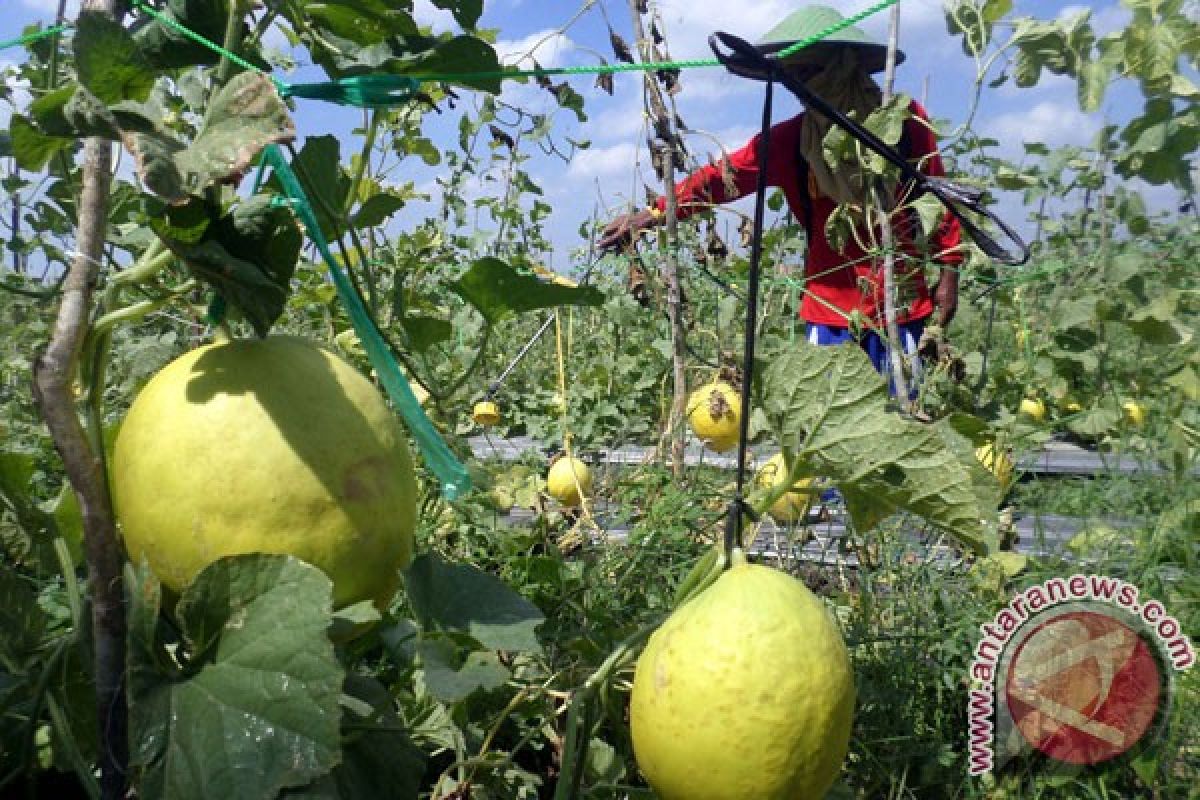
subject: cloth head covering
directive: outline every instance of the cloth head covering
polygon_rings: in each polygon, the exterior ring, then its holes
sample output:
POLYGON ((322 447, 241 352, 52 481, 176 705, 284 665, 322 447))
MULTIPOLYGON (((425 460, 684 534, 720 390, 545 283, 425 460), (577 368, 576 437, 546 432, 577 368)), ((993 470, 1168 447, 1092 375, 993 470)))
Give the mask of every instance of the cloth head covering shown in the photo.
MULTIPOLYGON (((857 51, 842 48, 834 54, 819 73, 806 81, 806 86, 836 109, 862 123, 869 114, 881 106, 882 91, 865 69, 860 66, 857 51)), ((805 110, 801 123, 799 148, 821 193, 840 204, 848 203, 863 207, 866 196, 866 187, 861 171, 855 166, 844 164, 831 168, 825 160, 823 142, 833 124, 831 120, 812 108, 805 110)), ((807 187, 801 187, 801 191, 807 191, 807 187)))

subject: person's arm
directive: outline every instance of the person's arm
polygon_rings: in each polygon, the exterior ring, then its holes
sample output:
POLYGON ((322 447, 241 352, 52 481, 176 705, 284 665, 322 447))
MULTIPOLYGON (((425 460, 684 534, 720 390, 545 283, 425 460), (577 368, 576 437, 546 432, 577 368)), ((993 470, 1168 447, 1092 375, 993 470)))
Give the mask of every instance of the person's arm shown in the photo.
MULTIPOLYGON (((962 246, 960 222, 951 214, 944 212, 937 228, 931 235, 929 241, 932 260, 941 266, 938 279, 933 292, 936 320, 943 328, 950 323, 956 314, 958 301, 959 271, 964 258, 962 246)), ((912 109, 920 119, 908 121, 911 146, 910 158, 919 158, 922 172, 932 177, 944 177, 945 171, 937 146, 935 135, 927 123, 925 113, 919 104, 914 103, 912 109)))
MULTIPOLYGON (((756 135, 747 145, 732 154, 722 163, 711 163, 697 170, 675 186, 676 206, 676 219, 683 219, 712 206, 744 197, 756 189, 758 176, 757 154, 760 137, 756 135)), ((634 239, 639 231, 661 223, 665 216, 666 200, 660 196, 648 208, 618 216, 605 227, 596 243, 600 249, 611 249, 634 239)))

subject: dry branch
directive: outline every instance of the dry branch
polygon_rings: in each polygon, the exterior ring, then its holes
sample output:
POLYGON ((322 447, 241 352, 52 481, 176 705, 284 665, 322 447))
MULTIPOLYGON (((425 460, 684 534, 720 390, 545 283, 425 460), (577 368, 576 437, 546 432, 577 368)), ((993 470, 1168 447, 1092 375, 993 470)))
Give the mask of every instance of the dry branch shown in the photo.
MULTIPOLYGON (((651 147, 655 170, 664 184, 665 210, 665 229, 668 246, 661 254, 662 259, 661 272, 667 291, 667 311, 671 327, 673 379, 673 401, 667 429, 671 439, 671 458, 673 474, 678 477, 683 474, 685 449, 685 425, 687 394, 686 363, 686 330, 683 319, 682 298, 677 259, 673 247, 677 239, 677 200, 674 189, 675 173, 682 168, 682 155, 679 148, 680 138, 674 128, 675 115, 669 111, 663 92, 653 72, 644 73, 645 96, 649 107, 650 129, 656 132, 651 147)), ((648 35, 640 13, 646 4, 637 0, 630 0, 630 7, 639 53, 643 61, 656 61, 653 41, 648 35)))

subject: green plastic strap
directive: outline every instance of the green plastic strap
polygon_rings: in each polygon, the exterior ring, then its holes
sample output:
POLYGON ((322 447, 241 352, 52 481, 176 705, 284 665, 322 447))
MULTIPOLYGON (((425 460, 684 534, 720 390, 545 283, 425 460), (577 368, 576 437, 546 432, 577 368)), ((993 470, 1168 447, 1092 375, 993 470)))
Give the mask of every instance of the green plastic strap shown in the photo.
POLYGON ((281 96, 323 100, 329 102, 366 108, 385 108, 408 102, 419 89, 420 84, 416 79, 402 75, 381 73, 355 76, 333 81, 297 84, 276 83, 281 96))
POLYGON ((305 192, 277 145, 272 144, 264 148, 255 185, 256 192, 261 185, 267 166, 273 169, 309 237, 313 241, 326 264, 339 296, 348 311, 353 326, 379 379, 414 437, 428 466, 442 484, 443 496, 452 501, 470 491, 471 485, 469 473, 453 454, 425 414, 376 325, 330 250, 305 192))
POLYGON ((0 41, 0 51, 13 47, 25 45, 33 42, 59 34, 70 29, 70 25, 63 24, 37 31, 4 41, 0 41))

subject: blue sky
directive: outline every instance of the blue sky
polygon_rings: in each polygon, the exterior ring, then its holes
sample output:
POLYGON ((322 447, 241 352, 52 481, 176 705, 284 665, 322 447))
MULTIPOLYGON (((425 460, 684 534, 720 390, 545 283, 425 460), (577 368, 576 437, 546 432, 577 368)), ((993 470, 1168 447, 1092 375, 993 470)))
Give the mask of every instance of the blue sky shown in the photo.
MULTIPOLYGON (((555 135, 592 141, 592 149, 578 153, 568 165, 556 158, 536 157, 528 167, 555 211, 551 226, 556 249, 548 265, 564 271, 579 257, 570 251, 580 245, 577 228, 598 206, 606 217, 631 199, 640 203, 643 182, 656 185, 646 152, 640 74, 615 75, 615 97, 596 89, 590 75, 568 79, 587 101, 588 122, 579 124, 570 112, 558 111, 552 97, 532 85, 509 85, 504 98, 540 113, 555 113, 555 135)), ((1078 110, 1073 81, 1045 75, 1039 87, 985 89, 975 124, 976 131, 999 140, 1001 154, 1019 155, 1022 141, 1041 141, 1051 145, 1086 144, 1105 122, 1127 119, 1141 109, 1138 95, 1129 87, 1114 86, 1099 113, 1085 114, 1078 110)), ((601 2, 550 0, 486 0, 481 26, 499 31, 498 49, 508 64, 532 53, 544 67, 597 63, 596 52, 613 61, 601 2)), ((900 44, 908 56, 897 75, 897 89, 924 99, 933 117, 951 120, 951 128, 966 117, 976 68, 946 31, 940 0, 901 0, 900 44)), ((717 68, 686 70, 677 100, 680 115, 695 132, 687 137, 694 155, 700 159, 743 144, 757 129, 762 84, 739 79, 717 68)), ((753 40, 801 4, 779 0, 742 3, 726 0, 657 0, 672 58, 708 58, 707 34, 723 29, 753 40)), ((1017 13, 1047 19, 1088 9, 1100 34, 1123 26, 1130 14, 1114 0, 1072 3, 1057 0, 1014 0, 1017 13)), ((343 154, 357 148, 352 131, 362 118, 355 110, 301 101, 296 120, 301 136, 333 133, 344 139, 343 154)), ((25 24, 51 18, 57 0, 0 0, 12 11, 0 21, 0 40, 17 34, 25 24)), ((604 7, 614 30, 632 43, 628 1, 607 0, 604 7)), ((416 0, 418 19, 440 29, 454 29, 449 14, 435 10, 429 0, 416 0)), ((431 116, 429 135, 445 146, 456 139, 452 118, 431 116)), ((435 171, 414 160, 403 178, 433 192, 435 171)), ((1149 205, 1162 208, 1176 199, 1171 190, 1145 188, 1149 205)), ((881 40, 887 31, 887 11, 863 23, 867 31, 881 40)), ((799 103, 785 93, 775 110, 777 121, 800 111, 799 103)), ((870 3, 826 0, 847 15, 870 3)), ((434 204, 413 204, 405 219, 433 211, 434 204)), ((20 50, 0 51, 0 64, 20 57, 20 50)), ((1005 212, 1019 222, 1023 212, 1008 201, 1005 212)), ((313 79, 311 69, 302 69, 289 80, 313 79)))

